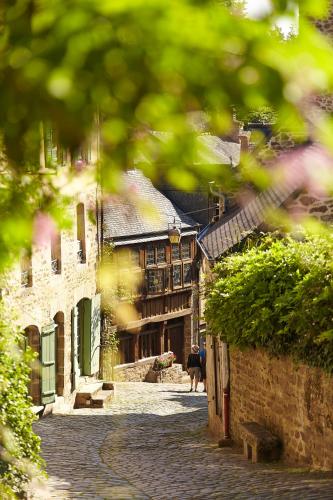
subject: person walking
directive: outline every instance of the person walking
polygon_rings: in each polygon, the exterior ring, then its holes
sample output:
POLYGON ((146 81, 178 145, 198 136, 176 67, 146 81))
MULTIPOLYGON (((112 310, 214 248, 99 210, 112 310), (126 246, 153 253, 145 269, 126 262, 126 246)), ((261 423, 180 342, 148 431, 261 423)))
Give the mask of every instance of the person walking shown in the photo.
POLYGON ((207 392, 206 377, 206 342, 204 341, 202 345, 202 349, 199 351, 201 364, 201 380, 203 383, 204 387, 203 392, 207 392))
POLYGON ((191 352, 188 357, 187 364, 187 370, 190 376, 191 381, 191 385, 190 392, 192 392, 193 388, 193 380, 194 382, 194 388, 195 392, 197 392, 197 388, 199 380, 200 380, 201 372, 201 365, 199 351, 199 346, 197 345, 192 345, 191 352))

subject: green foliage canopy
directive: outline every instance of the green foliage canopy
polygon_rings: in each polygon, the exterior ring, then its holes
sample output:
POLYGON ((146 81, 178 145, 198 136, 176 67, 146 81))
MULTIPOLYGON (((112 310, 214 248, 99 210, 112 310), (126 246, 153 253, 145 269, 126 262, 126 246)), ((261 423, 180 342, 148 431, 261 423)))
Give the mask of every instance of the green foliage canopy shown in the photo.
MULTIPOLYGON (((74 153, 87 138, 98 120, 102 136, 102 153, 101 172, 105 189, 118 188, 120 171, 142 158, 141 166, 153 179, 163 174, 169 182, 184 189, 191 189, 199 182, 224 178, 229 175, 215 165, 198 165, 195 161, 193 133, 187 118, 188 111, 208 110, 212 117, 212 130, 218 134, 226 133, 231 125, 233 108, 245 112, 264 106, 272 106, 278 115, 277 126, 300 131, 306 136, 307 132, 303 119, 304 100, 313 93, 333 90, 333 51, 329 42, 319 34, 307 19, 325 14, 328 2, 304 0, 301 5, 301 28, 298 36, 284 43, 270 33, 277 18, 290 12, 292 2, 274 0, 271 12, 261 19, 254 21, 241 15, 230 6, 235 3, 204 0, 100 0, 4 0, 0 7, 0 133, 9 177, 4 175, 0 185, 2 222, 9 236, 0 235, 0 265, 31 236, 31 225, 36 209, 49 211, 54 199, 60 204, 53 176, 39 175, 40 123, 49 122, 56 128, 59 143, 74 153), (172 138, 157 149, 146 140, 150 130, 169 131, 172 138), (20 221, 12 218, 20 210, 20 221)), ((332 126, 328 120, 319 130, 328 137, 332 126)))
POLYGON ((263 347, 274 355, 288 354, 305 363, 333 372, 333 317, 332 313, 333 295, 333 236, 312 237, 302 241, 295 241, 290 238, 277 240, 269 234, 259 245, 241 253, 236 253, 227 257, 214 268, 215 279, 208 287, 208 294, 205 314, 211 332, 222 337, 226 342, 241 348, 252 347, 263 347))

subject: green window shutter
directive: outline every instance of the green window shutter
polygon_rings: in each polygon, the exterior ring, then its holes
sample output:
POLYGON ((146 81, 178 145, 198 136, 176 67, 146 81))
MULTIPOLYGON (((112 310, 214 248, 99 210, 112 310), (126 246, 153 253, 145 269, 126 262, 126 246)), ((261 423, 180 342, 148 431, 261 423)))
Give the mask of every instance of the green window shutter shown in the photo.
POLYGON ((42 404, 47 404, 55 401, 56 387, 55 353, 55 324, 52 323, 42 328, 41 335, 41 400, 42 404))
POLYGON ((99 293, 98 295, 94 296, 92 300, 86 300, 84 304, 83 351, 83 369, 84 375, 93 375, 99 371, 100 338, 100 307, 101 297, 99 293))
POLYGON ((79 333, 78 324, 78 307, 75 306, 71 312, 71 325, 72 347, 71 355, 72 357, 72 368, 71 372, 72 382, 72 390, 75 390, 78 386, 79 379, 80 375, 79 363, 78 350, 78 337, 79 333))

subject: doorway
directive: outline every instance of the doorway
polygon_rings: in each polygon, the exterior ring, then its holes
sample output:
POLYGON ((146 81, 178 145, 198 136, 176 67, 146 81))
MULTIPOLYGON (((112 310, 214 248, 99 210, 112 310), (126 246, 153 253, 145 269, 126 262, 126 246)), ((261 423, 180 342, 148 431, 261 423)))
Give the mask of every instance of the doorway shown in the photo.
POLYGON ((176 356, 176 362, 179 363, 184 364, 184 325, 183 321, 179 322, 179 320, 173 324, 169 324, 166 326, 165 339, 165 351, 172 351, 176 356))

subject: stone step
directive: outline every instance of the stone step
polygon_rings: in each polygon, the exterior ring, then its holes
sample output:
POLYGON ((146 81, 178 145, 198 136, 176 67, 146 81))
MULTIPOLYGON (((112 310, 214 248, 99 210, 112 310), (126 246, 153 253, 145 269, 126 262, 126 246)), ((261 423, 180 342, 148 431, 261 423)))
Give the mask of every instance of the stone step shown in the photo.
POLYGON ((90 407, 95 408, 104 408, 110 403, 113 398, 114 394, 114 390, 102 390, 98 392, 93 396, 90 401, 90 407))
POLYGON ((98 400, 100 399, 100 395, 104 393, 109 393, 114 391, 114 383, 110 382, 99 381, 94 383, 86 384, 79 388, 76 394, 74 408, 81 408, 92 407, 92 400, 96 399, 96 407, 104 407, 102 406, 97 406, 101 404, 98 400))

